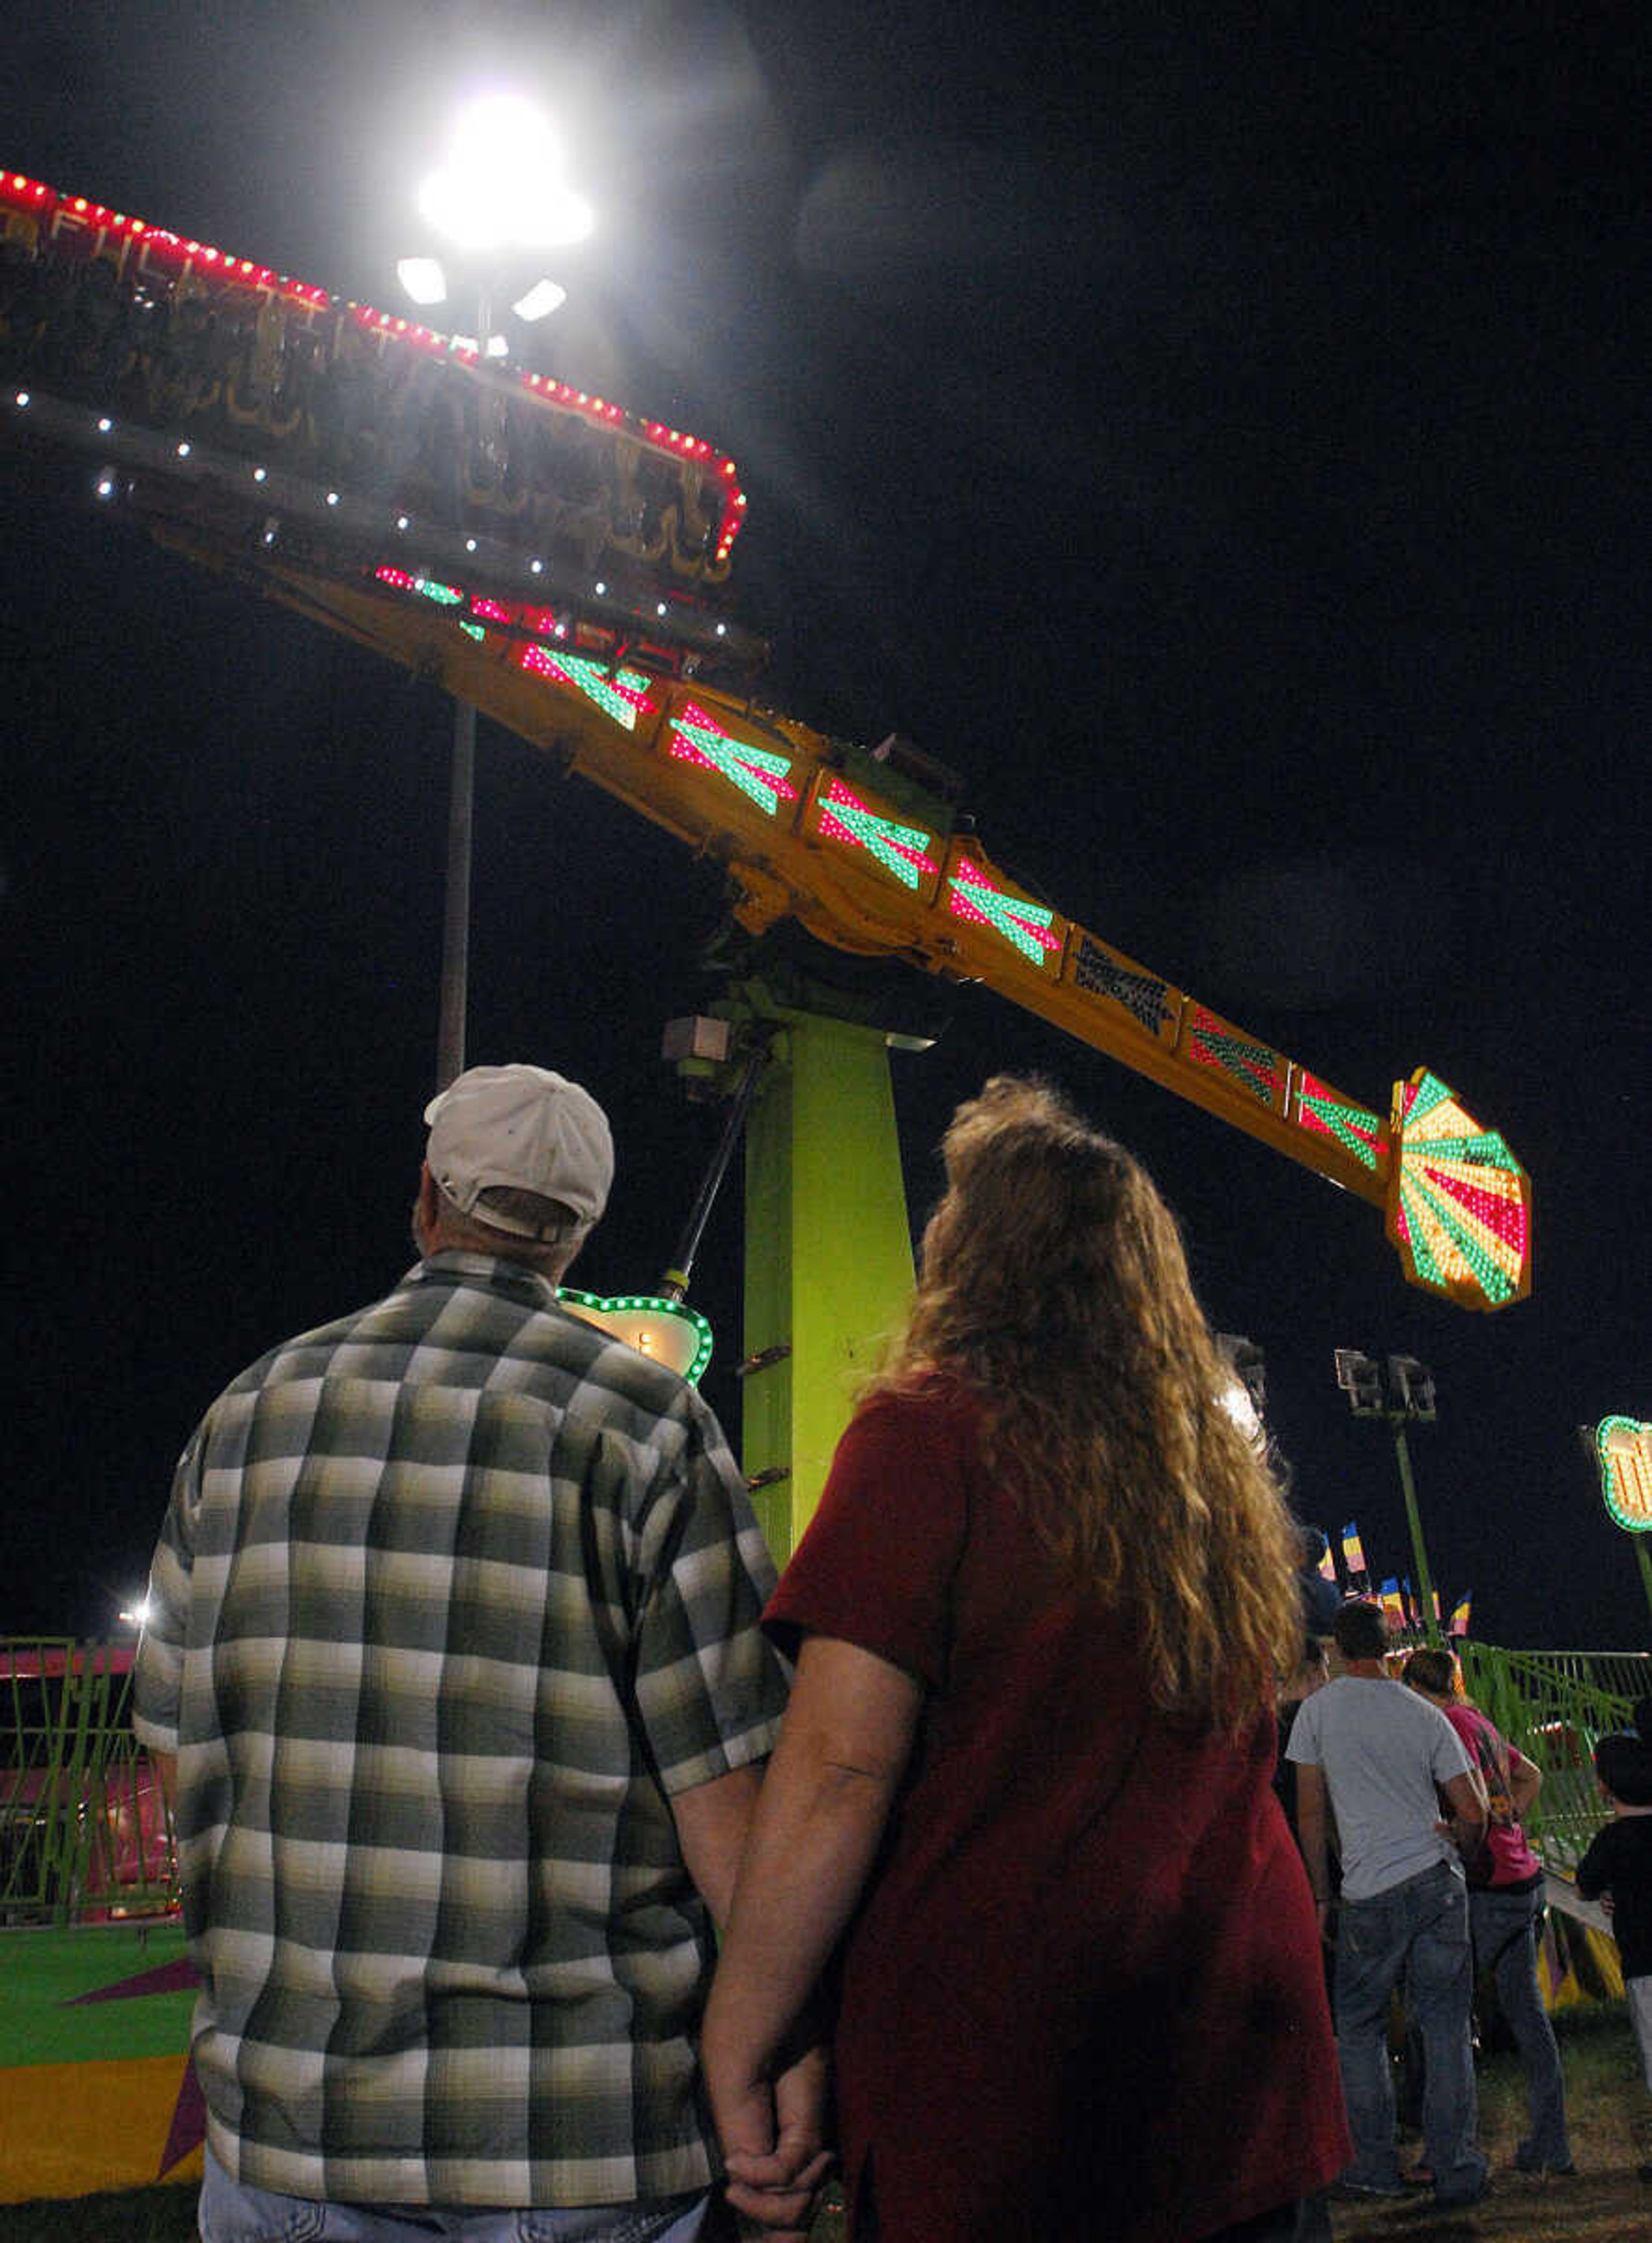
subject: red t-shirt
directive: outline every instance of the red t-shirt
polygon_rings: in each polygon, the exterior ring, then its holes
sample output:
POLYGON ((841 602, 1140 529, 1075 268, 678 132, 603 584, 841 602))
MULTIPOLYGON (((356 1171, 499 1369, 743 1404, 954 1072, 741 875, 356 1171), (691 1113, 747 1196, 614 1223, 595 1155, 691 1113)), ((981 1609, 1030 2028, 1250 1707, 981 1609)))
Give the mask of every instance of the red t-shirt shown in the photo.
POLYGON ((1239 1742, 1191 1733, 1152 1708, 1127 1629, 1064 1585, 979 1454, 977 1406, 960 1390, 937 1385, 920 1398, 880 1397, 863 1410, 841 1442, 820 1509, 769 1605, 766 1624, 789 1648, 807 1631, 850 1641, 910 1671, 926 1689, 918 1737, 876 1873, 846 1943, 837 2051, 841 2133, 851 2207, 867 2182, 889 2243, 998 2243, 1017 2235, 1126 2243, 1188 2243, 1323 2186, 1346 2164, 1348 2147, 1313 1911, 1303 1868, 1273 1791, 1273 1721, 1264 1716, 1239 1742))

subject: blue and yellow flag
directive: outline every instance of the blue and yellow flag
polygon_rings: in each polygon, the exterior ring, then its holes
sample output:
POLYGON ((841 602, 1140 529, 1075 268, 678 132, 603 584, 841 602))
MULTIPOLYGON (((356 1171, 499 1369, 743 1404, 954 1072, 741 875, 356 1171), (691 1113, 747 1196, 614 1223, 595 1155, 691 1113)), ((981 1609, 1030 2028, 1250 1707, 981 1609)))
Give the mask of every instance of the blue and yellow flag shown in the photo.
POLYGON ((1367 1569, 1356 1524, 1349 1521, 1341 1531, 1345 1566, 1350 1574, 1364 1574, 1367 1569))
POLYGON ((1465 1593, 1454 1608, 1447 1633, 1453 1636, 1466 1637, 1469 1632, 1472 1602, 1471 1593, 1465 1593))

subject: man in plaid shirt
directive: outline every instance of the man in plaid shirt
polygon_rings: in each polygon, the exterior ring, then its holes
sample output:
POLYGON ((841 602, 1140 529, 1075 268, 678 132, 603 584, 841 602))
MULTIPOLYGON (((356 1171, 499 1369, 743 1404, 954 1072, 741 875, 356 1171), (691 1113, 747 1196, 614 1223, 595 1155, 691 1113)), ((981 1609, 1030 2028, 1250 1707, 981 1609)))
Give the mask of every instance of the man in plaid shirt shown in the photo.
MULTIPOLYGON (((475 1068, 433 1102, 413 1222, 421 1261, 383 1301, 272 1350, 214 1403, 183 1455, 155 1557, 134 1694, 136 1732, 174 1782, 185 1921, 202 1979, 192 2051, 209 2116, 199 2230, 208 2243, 259 2237, 687 2240, 705 2219, 715 2154, 698 2085, 695 2036, 763 1759, 776 1738, 787 1684, 757 1623, 775 1577, 742 1480, 712 1412, 675 1374, 563 1310, 554 1290, 605 1205, 614 1166, 607 1120, 583 1089, 542 1068, 475 1068)), ((802 2233, 818 2169, 820 2079, 807 2058, 785 2084, 793 2126, 766 2188, 730 2198, 776 2232, 802 2233)))

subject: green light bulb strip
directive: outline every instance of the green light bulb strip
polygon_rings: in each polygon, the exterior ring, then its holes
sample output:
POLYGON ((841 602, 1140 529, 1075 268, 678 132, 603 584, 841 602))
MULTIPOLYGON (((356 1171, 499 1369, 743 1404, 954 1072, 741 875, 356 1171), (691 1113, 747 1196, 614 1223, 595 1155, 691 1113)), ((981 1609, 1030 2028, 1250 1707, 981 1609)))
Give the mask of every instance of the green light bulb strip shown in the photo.
POLYGON ((960 858, 949 881, 950 909, 955 915, 991 926, 1035 965, 1042 965, 1045 953, 1061 949, 1060 939, 1050 932, 1055 913, 1011 892, 994 890, 969 860, 960 858))
POLYGON ((662 1316, 673 1321, 688 1324, 696 1336, 696 1351, 684 1376, 688 1384, 697 1384, 710 1360, 715 1344, 712 1326, 702 1312, 682 1302, 651 1296, 603 1296, 561 1285, 557 1290, 559 1298, 600 1313, 628 1311, 662 1316))
POLYGON ((710 767, 773 817, 780 799, 796 799, 797 790, 788 778, 792 759, 729 737, 695 704, 686 704, 673 723, 670 752, 675 758, 710 767))
POLYGON ((1407 1213, 1412 1249, 1420 1269, 1426 1263, 1430 1280, 1447 1286, 1467 1273, 1487 1300, 1499 1303, 1511 1298, 1516 1290, 1505 1256, 1488 1246, 1464 1216, 1428 1182, 1414 1163, 1402 1176, 1401 1194, 1407 1213))
POLYGON ((941 868, 926 853, 932 838, 925 830, 903 825, 872 812, 843 782, 834 779, 821 800, 819 831, 823 836, 863 848, 910 889, 917 889, 922 873, 936 874, 941 868))
POLYGON ((1219 1070, 1266 1106, 1273 1107, 1283 1077, 1278 1054, 1233 1032, 1202 1007, 1194 1007, 1187 1054, 1198 1062, 1219 1070))
POLYGON ((648 681, 643 674, 622 670, 613 673, 595 660, 538 643, 523 646, 518 657, 519 666, 529 673, 577 690, 626 730, 635 731, 639 712, 647 712, 655 706, 647 691, 648 681))
POLYGON ((1381 1140, 1381 1124, 1377 1115, 1333 1096, 1315 1077, 1304 1074, 1298 1098, 1299 1119, 1304 1127, 1315 1128, 1332 1136, 1374 1173, 1377 1167, 1381 1140))

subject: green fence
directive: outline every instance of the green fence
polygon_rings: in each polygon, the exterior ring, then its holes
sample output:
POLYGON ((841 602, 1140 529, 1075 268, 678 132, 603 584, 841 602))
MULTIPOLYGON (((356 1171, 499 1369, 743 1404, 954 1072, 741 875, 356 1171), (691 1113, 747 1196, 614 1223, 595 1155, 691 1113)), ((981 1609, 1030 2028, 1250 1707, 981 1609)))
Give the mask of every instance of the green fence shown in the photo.
MULTIPOLYGON (((0 1639, 0 1924, 86 1923, 169 1912, 177 1903, 171 1818, 156 1771, 129 1728, 132 1644, 81 1645, 64 1639, 0 1639)), ((1501 1730, 1543 1770, 1545 1782, 1528 1825, 1548 1866, 1564 1871, 1573 1866, 1609 1813, 1594 1777, 1591 1753, 1600 1735, 1627 1725, 1635 1701, 1652 1692, 1652 1654, 1508 1651, 1467 1640, 1460 1646, 1467 1688, 1501 1730)))
POLYGON ((157 1770, 131 1734, 129 1704, 133 1646, 33 1638, 0 1640, 0 1925, 67 1924, 167 1913, 175 1906, 174 1850, 169 1812, 157 1770))
POLYGON ((1600 1736, 1628 1725, 1635 1701, 1652 1692, 1652 1654, 1508 1651, 1467 1640, 1459 1646, 1467 1692, 1502 1733, 1543 1771, 1543 1785, 1526 1825, 1548 1868, 1570 1870, 1611 1812, 1598 1788, 1592 1764, 1593 1749, 1600 1736))

